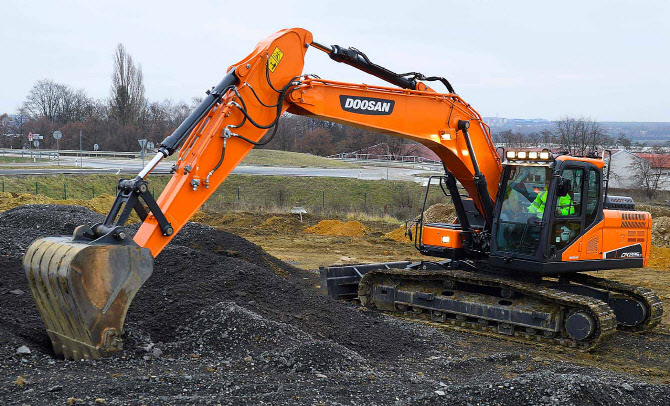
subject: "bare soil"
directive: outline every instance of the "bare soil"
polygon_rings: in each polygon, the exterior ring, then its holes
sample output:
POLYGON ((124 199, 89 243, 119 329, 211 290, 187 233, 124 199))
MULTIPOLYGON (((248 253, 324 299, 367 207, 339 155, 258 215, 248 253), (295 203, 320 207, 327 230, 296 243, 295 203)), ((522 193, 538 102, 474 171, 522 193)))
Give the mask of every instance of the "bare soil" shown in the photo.
MULTIPOLYGON (((284 248, 297 240, 292 255, 331 248, 344 254, 359 246, 352 259, 381 259, 409 253, 412 246, 382 237, 398 225, 366 223, 375 233, 361 237, 336 237, 306 234, 303 230, 321 219, 307 219, 298 226, 290 216, 269 221, 271 215, 259 217, 245 226, 249 239, 191 222, 156 259, 154 273, 133 301, 127 317, 125 350, 119 356, 97 361, 66 361, 53 359, 42 324, 27 287, 21 264, 22 254, 35 237, 70 233, 76 225, 101 220, 101 215, 77 206, 32 205, 19 207, 0 214, 0 403, 21 405, 84 404, 310 404, 447 404, 524 405, 528 404, 665 405, 670 394, 670 335, 665 322, 658 331, 643 335, 619 333, 603 347, 590 353, 536 347, 439 328, 370 311, 349 303, 331 300, 320 293, 316 273, 299 268, 272 255, 282 236, 284 248), (27 346, 31 354, 16 354, 20 346, 27 346), (274 227, 294 231, 277 232, 274 227)), ((667 294, 668 285, 658 278, 667 271, 651 271, 643 277, 667 294)))

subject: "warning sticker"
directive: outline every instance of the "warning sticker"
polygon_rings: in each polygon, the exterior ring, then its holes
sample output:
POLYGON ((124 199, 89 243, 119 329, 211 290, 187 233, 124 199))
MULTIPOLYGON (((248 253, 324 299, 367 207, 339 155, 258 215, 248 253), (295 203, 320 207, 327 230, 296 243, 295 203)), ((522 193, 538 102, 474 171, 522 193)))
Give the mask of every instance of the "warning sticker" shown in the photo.
POLYGON ((269 59, 269 70, 273 73, 283 57, 283 52, 277 47, 276 46, 272 54, 269 59))

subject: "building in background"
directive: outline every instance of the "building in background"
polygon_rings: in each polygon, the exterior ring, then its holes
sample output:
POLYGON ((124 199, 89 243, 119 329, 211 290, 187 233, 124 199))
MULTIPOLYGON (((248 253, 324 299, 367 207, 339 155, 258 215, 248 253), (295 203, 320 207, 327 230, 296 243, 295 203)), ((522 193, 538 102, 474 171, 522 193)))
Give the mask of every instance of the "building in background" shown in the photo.
MULTIPOLYGON (((648 153, 635 153, 625 150, 620 150, 613 153, 611 157, 610 187, 615 188, 632 189, 639 188, 645 179, 642 178, 653 176, 659 176, 658 187, 659 190, 670 190, 670 154, 648 153), (643 167, 648 168, 648 173, 641 173, 643 167)), ((606 157, 606 164, 609 164, 609 158, 606 157)))

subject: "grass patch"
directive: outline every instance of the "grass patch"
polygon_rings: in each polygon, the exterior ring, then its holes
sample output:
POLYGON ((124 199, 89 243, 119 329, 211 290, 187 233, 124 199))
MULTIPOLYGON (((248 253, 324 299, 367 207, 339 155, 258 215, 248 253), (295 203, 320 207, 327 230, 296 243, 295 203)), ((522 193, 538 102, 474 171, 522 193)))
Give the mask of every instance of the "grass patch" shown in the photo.
MULTIPOLYGON (((205 205, 204 210, 220 212, 239 211, 286 213, 294 206, 302 206, 310 213, 344 216, 348 213, 361 213, 361 220, 385 221, 384 218, 394 218, 404 220, 418 215, 422 205, 425 188, 413 182, 403 181, 380 181, 340 178, 231 175, 212 196, 205 205)), ((90 175, 0 176, 1 192, 37 194, 56 199, 90 199, 103 193, 115 194, 118 177, 111 174, 90 175)), ((149 178, 150 189, 155 196, 159 195, 171 177, 156 175, 149 178)), ((432 187, 431 191, 430 202, 442 202, 444 198, 438 188, 432 187)))
POLYGON ((302 153, 275 150, 259 149, 252 149, 242 162, 242 164, 253 165, 281 166, 292 167, 310 167, 333 168, 355 168, 359 166, 349 163, 330 159, 318 156, 302 153))
MULTIPOLYGON (((309 154, 285 151, 264 149, 252 149, 247 155, 240 165, 280 166, 285 167, 307 167, 330 168, 357 168, 360 166, 350 163, 326 158, 309 154)), ((166 159, 170 161, 176 161, 179 153, 176 153, 166 159)))
POLYGON ((24 157, 9 155, 7 156, 0 156, 0 163, 25 163, 42 162, 49 161, 49 159, 45 158, 35 158, 35 159, 28 157, 24 157))

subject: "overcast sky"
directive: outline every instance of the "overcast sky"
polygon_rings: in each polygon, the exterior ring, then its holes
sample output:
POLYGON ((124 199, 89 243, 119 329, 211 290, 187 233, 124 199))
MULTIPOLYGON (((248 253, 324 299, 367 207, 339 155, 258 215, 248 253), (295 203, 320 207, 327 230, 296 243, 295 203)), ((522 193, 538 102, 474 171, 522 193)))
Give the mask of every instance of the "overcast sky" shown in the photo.
MULTIPOLYGON (((34 83, 45 77, 86 91, 89 96, 102 99, 109 95, 114 49, 121 42, 143 70, 147 97, 153 101, 167 99, 188 101, 219 82, 227 67, 247 55, 259 40, 280 29, 299 26, 310 30, 318 42, 356 47, 366 53, 372 61, 396 72, 416 71, 448 78, 458 93, 484 116, 556 119, 566 115, 590 117, 600 121, 670 121, 670 1, 462 1, 327 1, 197 1, 106 1, 2 0, 0 27, 1 51, 0 112, 15 112, 34 83)), ((382 83, 352 68, 332 61, 324 54, 313 49, 307 53, 305 73, 314 73, 325 79, 374 84, 382 83)))

